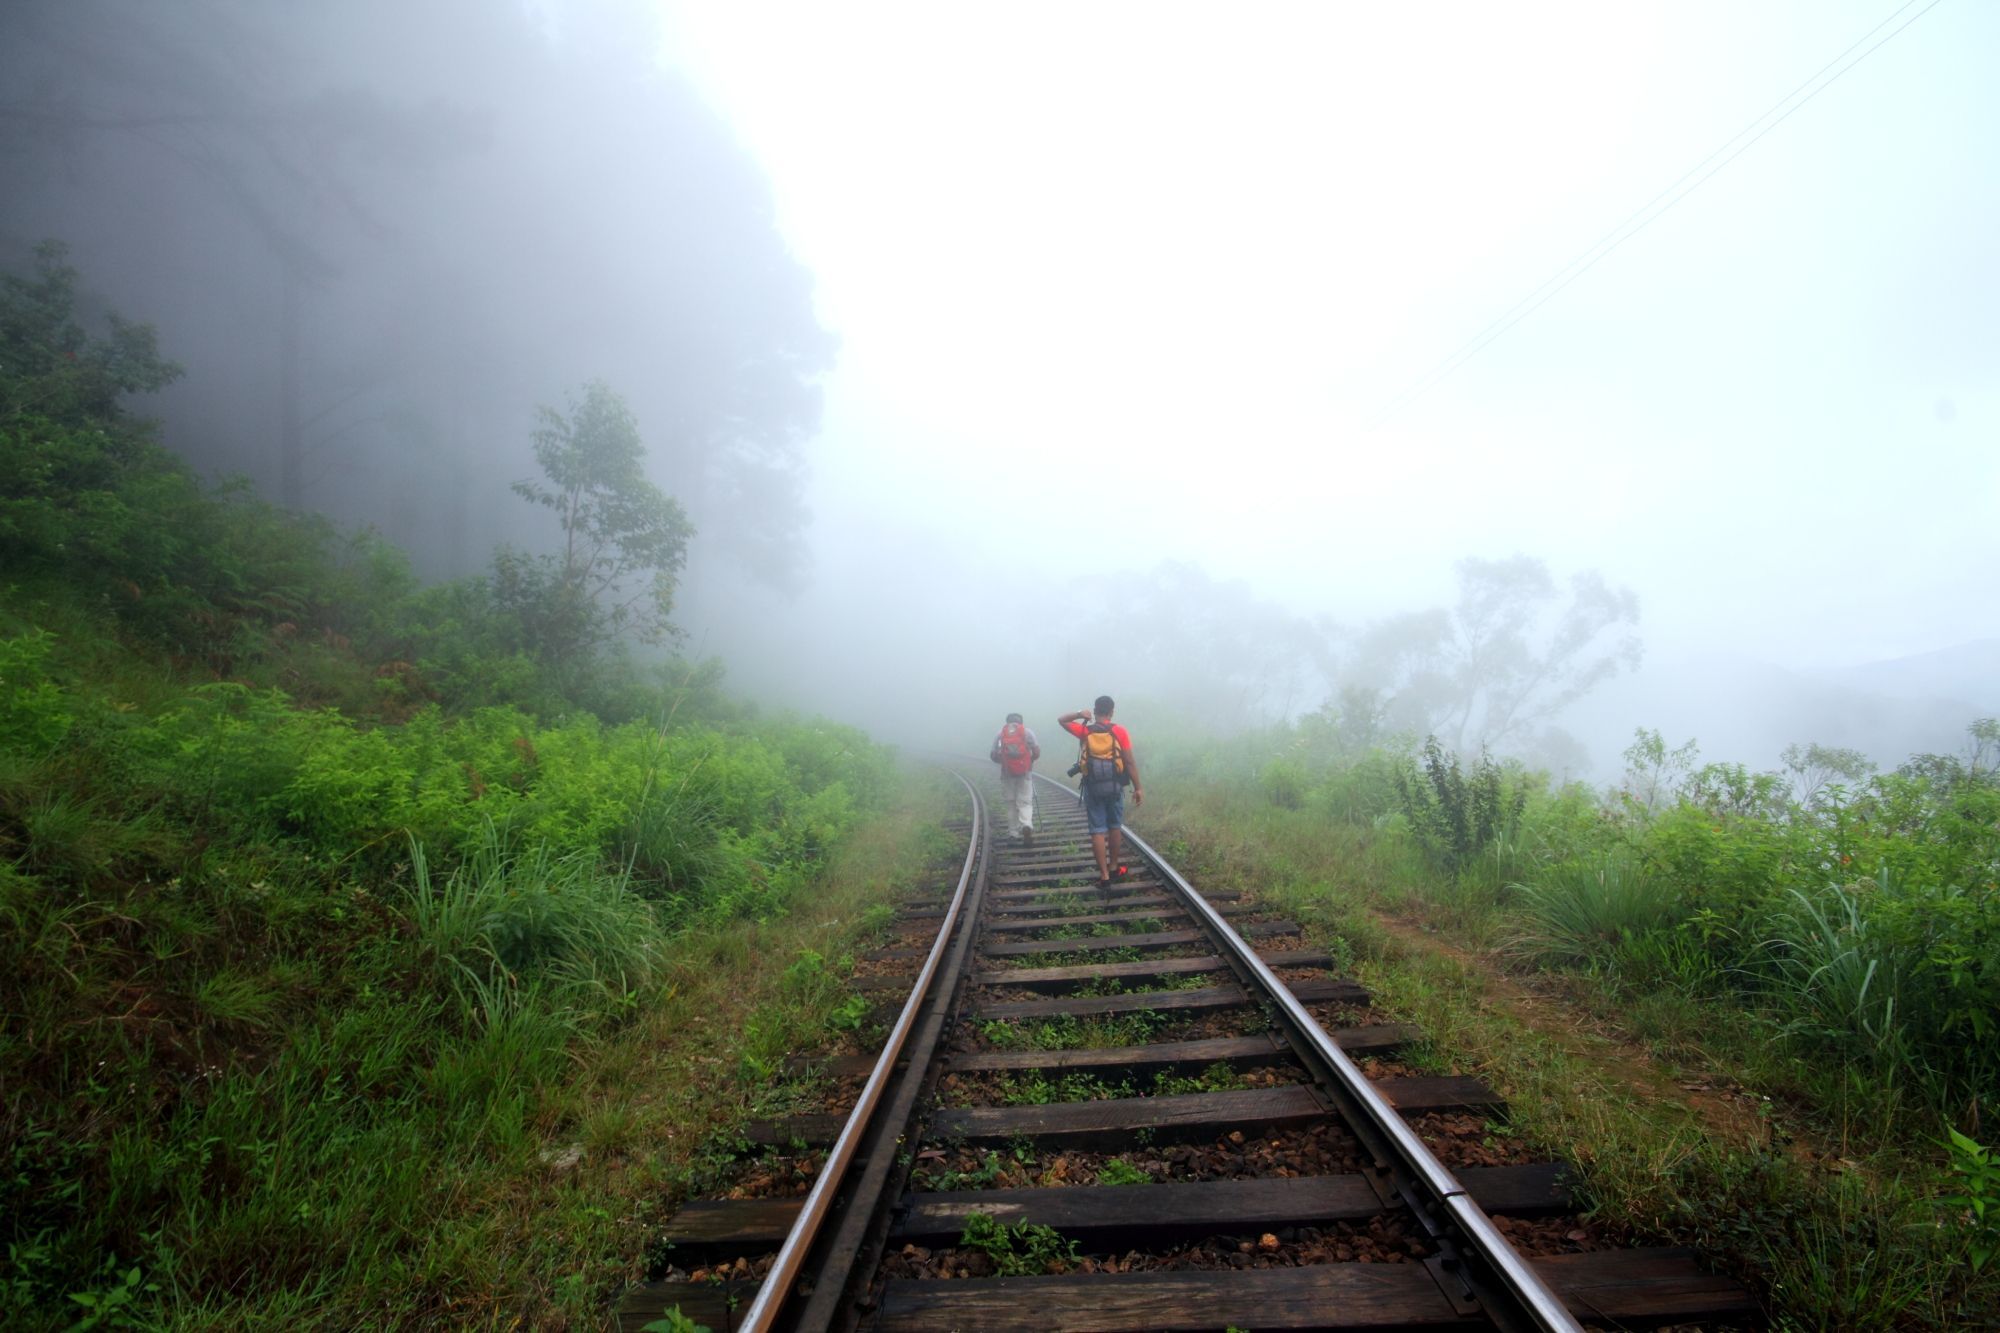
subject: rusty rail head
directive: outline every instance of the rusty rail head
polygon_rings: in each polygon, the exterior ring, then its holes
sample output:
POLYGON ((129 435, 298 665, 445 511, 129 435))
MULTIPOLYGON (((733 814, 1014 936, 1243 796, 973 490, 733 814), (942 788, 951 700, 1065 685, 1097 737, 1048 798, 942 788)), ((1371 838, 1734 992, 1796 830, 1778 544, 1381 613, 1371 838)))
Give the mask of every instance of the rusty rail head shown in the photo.
MULTIPOLYGON (((1509 1319, 1504 1311, 1487 1310, 1505 1327, 1534 1329, 1549 1333, 1583 1333, 1565 1304, 1506 1241, 1482 1209, 1322 1027, 1230 924, 1193 886, 1129 827, 1123 835, 1173 886, 1202 925, 1224 948, 1240 975, 1248 975, 1269 996, 1300 1040, 1340 1083, 1342 1091, 1368 1115, 1400 1160, 1400 1164, 1459 1226, 1479 1258, 1488 1265, 1521 1318, 1509 1319)), ((1066 786, 1037 774, 1048 785, 1075 797, 1066 786)))
POLYGON ((915 1024, 964 905, 983 840, 985 819, 983 798, 970 782, 954 771, 972 802, 972 822, 967 851, 954 894, 932 946, 871 1074, 819 1173, 796 1221, 737 1328, 738 1333, 769 1333, 777 1323, 853 1159, 859 1143, 915 1024))

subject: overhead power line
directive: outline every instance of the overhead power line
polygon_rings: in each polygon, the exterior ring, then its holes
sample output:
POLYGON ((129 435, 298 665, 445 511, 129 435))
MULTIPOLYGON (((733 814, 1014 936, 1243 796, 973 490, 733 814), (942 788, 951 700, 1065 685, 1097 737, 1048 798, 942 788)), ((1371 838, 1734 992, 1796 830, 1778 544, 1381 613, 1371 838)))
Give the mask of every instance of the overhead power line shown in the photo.
POLYGON ((1505 311, 1432 370, 1408 387, 1366 423, 1366 430, 1376 430, 1441 383, 1474 356, 1707 181, 1807 103, 1942 2, 1931 0, 1877 40, 1876 36, 1923 0, 1908 0, 1822 68, 1613 229, 1505 311))

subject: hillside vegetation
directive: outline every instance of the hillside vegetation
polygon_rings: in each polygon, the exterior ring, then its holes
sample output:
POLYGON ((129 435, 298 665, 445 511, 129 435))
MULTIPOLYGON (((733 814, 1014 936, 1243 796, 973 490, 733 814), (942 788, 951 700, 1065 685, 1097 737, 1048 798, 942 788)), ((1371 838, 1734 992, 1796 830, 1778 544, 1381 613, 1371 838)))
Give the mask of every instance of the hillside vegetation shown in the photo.
POLYGON ((0 279, 0 1043, 0 1293, 11 1328, 240 1323, 256 1315, 342 1327, 435 1317, 484 1262, 476 1228, 450 1226, 491 1206, 493 1166, 529 1161, 572 1109, 560 1093, 585 1051, 659 1004, 676 940, 785 910, 834 847, 891 794, 890 756, 851 729, 757 713, 722 696, 714 667, 643 668, 620 652, 617 620, 568 594, 559 569, 504 551, 489 576, 422 587, 394 548, 198 480, 124 403, 175 378, 148 329, 111 318, 100 334, 79 320, 75 273, 47 246, 35 274, 0 279))
POLYGON ((1149 761, 1148 827, 1167 827, 1180 849, 1255 881, 1353 955, 1381 1005, 1422 1025, 1451 1057, 1483 1063, 1528 1129, 1583 1169, 1585 1184, 1605 1214, 1655 1237, 1696 1243, 1739 1264, 1790 1327, 1884 1328, 1985 1326, 2000 1315, 2000 1156, 1993 1149, 2000 1091, 2000 722, 1972 721, 1961 754, 1918 754, 1893 772, 1879 772, 1853 751, 1794 745, 1770 771, 1702 761, 1696 747, 1639 732, 1622 783, 1599 791, 1481 755, 1461 758, 1432 740, 1359 741, 1335 707, 1225 745, 1164 740, 1149 761), (1618 1112, 1626 1079, 1590 1069, 1498 1014, 1503 996, 1483 979, 1496 975, 1563 1002, 1562 1044, 1576 1021, 1612 1034, 1662 1066, 1667 1102, 1687 1102, 1689 1089, 1754 1112, 1749 1142, 1728 1141, 1659 1102, 1618 1112))

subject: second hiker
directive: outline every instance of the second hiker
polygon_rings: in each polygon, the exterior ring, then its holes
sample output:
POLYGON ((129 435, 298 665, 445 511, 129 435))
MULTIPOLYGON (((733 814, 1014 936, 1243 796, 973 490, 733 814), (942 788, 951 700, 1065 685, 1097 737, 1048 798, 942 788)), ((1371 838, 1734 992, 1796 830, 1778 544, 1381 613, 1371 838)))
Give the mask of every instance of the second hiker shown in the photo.
POLYGON ((1003 796, 1009 819, 1010 835, 1029 845, 1033 843, 1033 763, 1041 756, 1034 732, 1026 727, 1021 713, 1009 713, 991 748, 990 759, 1000 765, 1003 796))
POLYGON ((1098 696, 1092 710, 1063 714, 1057 721, 1067 731, 1080 739, 1080 753, 1077 767, 1071 771, 1081 777, 1080 789, 1099 876, 1098 885, 1102 889, 1128 873, 1122 862, 1123 786, 1131 785, 1135 807, 1143 804, 1143 790, 1128 731, 1113 721, 1114 701, 1110 696, 1098 696))

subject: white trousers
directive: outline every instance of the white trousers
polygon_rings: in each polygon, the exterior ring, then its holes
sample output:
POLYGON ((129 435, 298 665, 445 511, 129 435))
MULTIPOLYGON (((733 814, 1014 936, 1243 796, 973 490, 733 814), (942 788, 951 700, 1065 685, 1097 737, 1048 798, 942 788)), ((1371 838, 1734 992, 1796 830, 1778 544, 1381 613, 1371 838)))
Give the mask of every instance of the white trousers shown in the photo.
POLYGON ((1033 774, 1012 775, 1003 771, 1000 775, 1003 797, 1003 803, 1008 814, 1010 834, 1017 835, 1023 831, 1032 828, 1034 811, 1033 774))

